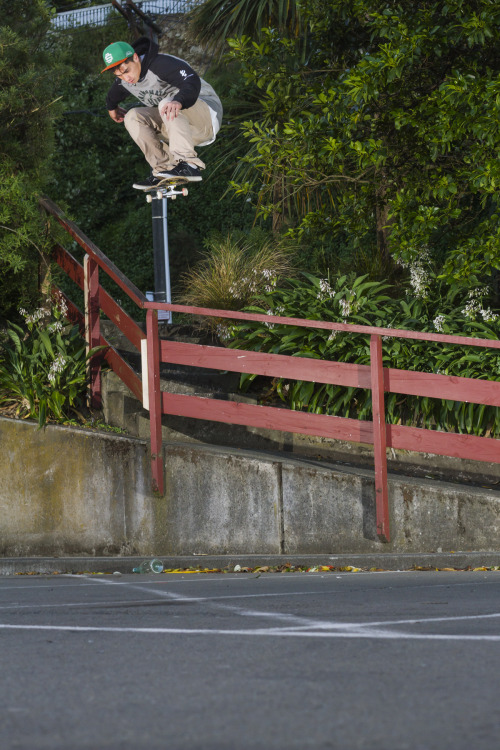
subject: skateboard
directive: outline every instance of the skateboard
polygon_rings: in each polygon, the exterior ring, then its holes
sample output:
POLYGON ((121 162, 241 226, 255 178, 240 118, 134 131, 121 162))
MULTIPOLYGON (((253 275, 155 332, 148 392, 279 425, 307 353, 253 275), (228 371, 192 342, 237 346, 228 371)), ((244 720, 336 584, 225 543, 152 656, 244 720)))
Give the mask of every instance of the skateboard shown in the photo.
POLYGON ((172 177, 167 178, 161 179, 159 183, 153 187, 145 189, 146 197, 146 202, 152 202, 154 195, 152 194, 156 193, 156 198, 160 199, 165 197, 175 199, 177 195, 188 196, 188 187, 183 187, 179 190, 174 189, 179 186, 184 185, 190 181, 183 177, 172 177))

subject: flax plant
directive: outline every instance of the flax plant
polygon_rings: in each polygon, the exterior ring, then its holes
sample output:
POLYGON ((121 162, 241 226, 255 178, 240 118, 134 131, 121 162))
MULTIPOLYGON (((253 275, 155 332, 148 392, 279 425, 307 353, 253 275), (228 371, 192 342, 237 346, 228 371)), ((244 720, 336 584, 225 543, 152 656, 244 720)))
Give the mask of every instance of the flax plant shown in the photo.
MULTIPOLYGON (((278 281, 293 274, 293 249, 290 244, 284 244, 277 240, 267 239, 260 243, 252 233, 242 238, 229 234, 224 237, 213 235, 206 243, 206 253, 201 262, 182 277, 183 291, 179 297, 179 302, 189 306, 228 310, 240 310, 254 301, 263 293, 276 287, 278 281)), ((221 339, 226 338, 228 324, 214 318, 204 318, 199 321, 201 327, 218 334, 221 339)))

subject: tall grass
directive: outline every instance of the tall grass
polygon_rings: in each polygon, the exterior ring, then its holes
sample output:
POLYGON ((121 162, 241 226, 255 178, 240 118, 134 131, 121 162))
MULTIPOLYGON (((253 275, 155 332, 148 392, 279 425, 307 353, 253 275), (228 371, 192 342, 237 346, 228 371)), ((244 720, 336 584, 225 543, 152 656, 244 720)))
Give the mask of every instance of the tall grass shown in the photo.
MULTIPOLYGON (((251 233, 247 235, 229 234, 227 236, 213 235, 206 241, 206 251, 203 260, 181 278, 183 290, 178 297, 179 303, 191 306, 230 310, 240 310, 253 302, 262 294, 275 288, 280 280, 294 274, 293 251, 289 243, 284 243, 278 240, 263 239, 259 234, 251 233)), ((220 324, 220 320, 212 319, 200 319, 199 325, 214 332, 220 324)))

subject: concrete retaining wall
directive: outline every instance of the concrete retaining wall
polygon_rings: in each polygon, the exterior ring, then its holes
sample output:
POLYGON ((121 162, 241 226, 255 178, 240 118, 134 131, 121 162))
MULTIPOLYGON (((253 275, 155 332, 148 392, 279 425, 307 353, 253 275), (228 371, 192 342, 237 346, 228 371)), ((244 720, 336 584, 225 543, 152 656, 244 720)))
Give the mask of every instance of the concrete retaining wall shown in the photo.
POLYGON ((373 473, 366 469, 353 469, 302 459, 282 458, 276 455, 193 444, 165 444, 166 497, 151 494, 148 444, 142 440, 52 425, 41 431, 32 423, 0 418, 0 556, 74 555, 313 554, 417 553, 456 551, 495 551, 499 549, 500 493, 493 490, 429 480, 393 476, 389 479, 392 541, 385 545, 376 538, 373 473))

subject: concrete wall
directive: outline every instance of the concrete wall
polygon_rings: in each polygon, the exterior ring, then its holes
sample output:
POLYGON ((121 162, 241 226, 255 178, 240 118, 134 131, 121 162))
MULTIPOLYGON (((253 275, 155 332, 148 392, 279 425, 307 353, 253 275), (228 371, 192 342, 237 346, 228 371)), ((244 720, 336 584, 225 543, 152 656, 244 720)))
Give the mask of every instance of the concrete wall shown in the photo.
POLYGON ((499 549, 500 493, 493 490, 428 480, 393 476, 390 480, 392 542, 383 545, 376 537, 373 475, 370 471, 329 465, 308 459, 282 459, 276 455, 193 444, 165 444, 166 496, 157 498, 150 491, 148 444, 142 440, 52 425, 41 431, 32 423, 0 418, 0 556, 72 555, 321 554, 400 552, 495 551, 499 549))

